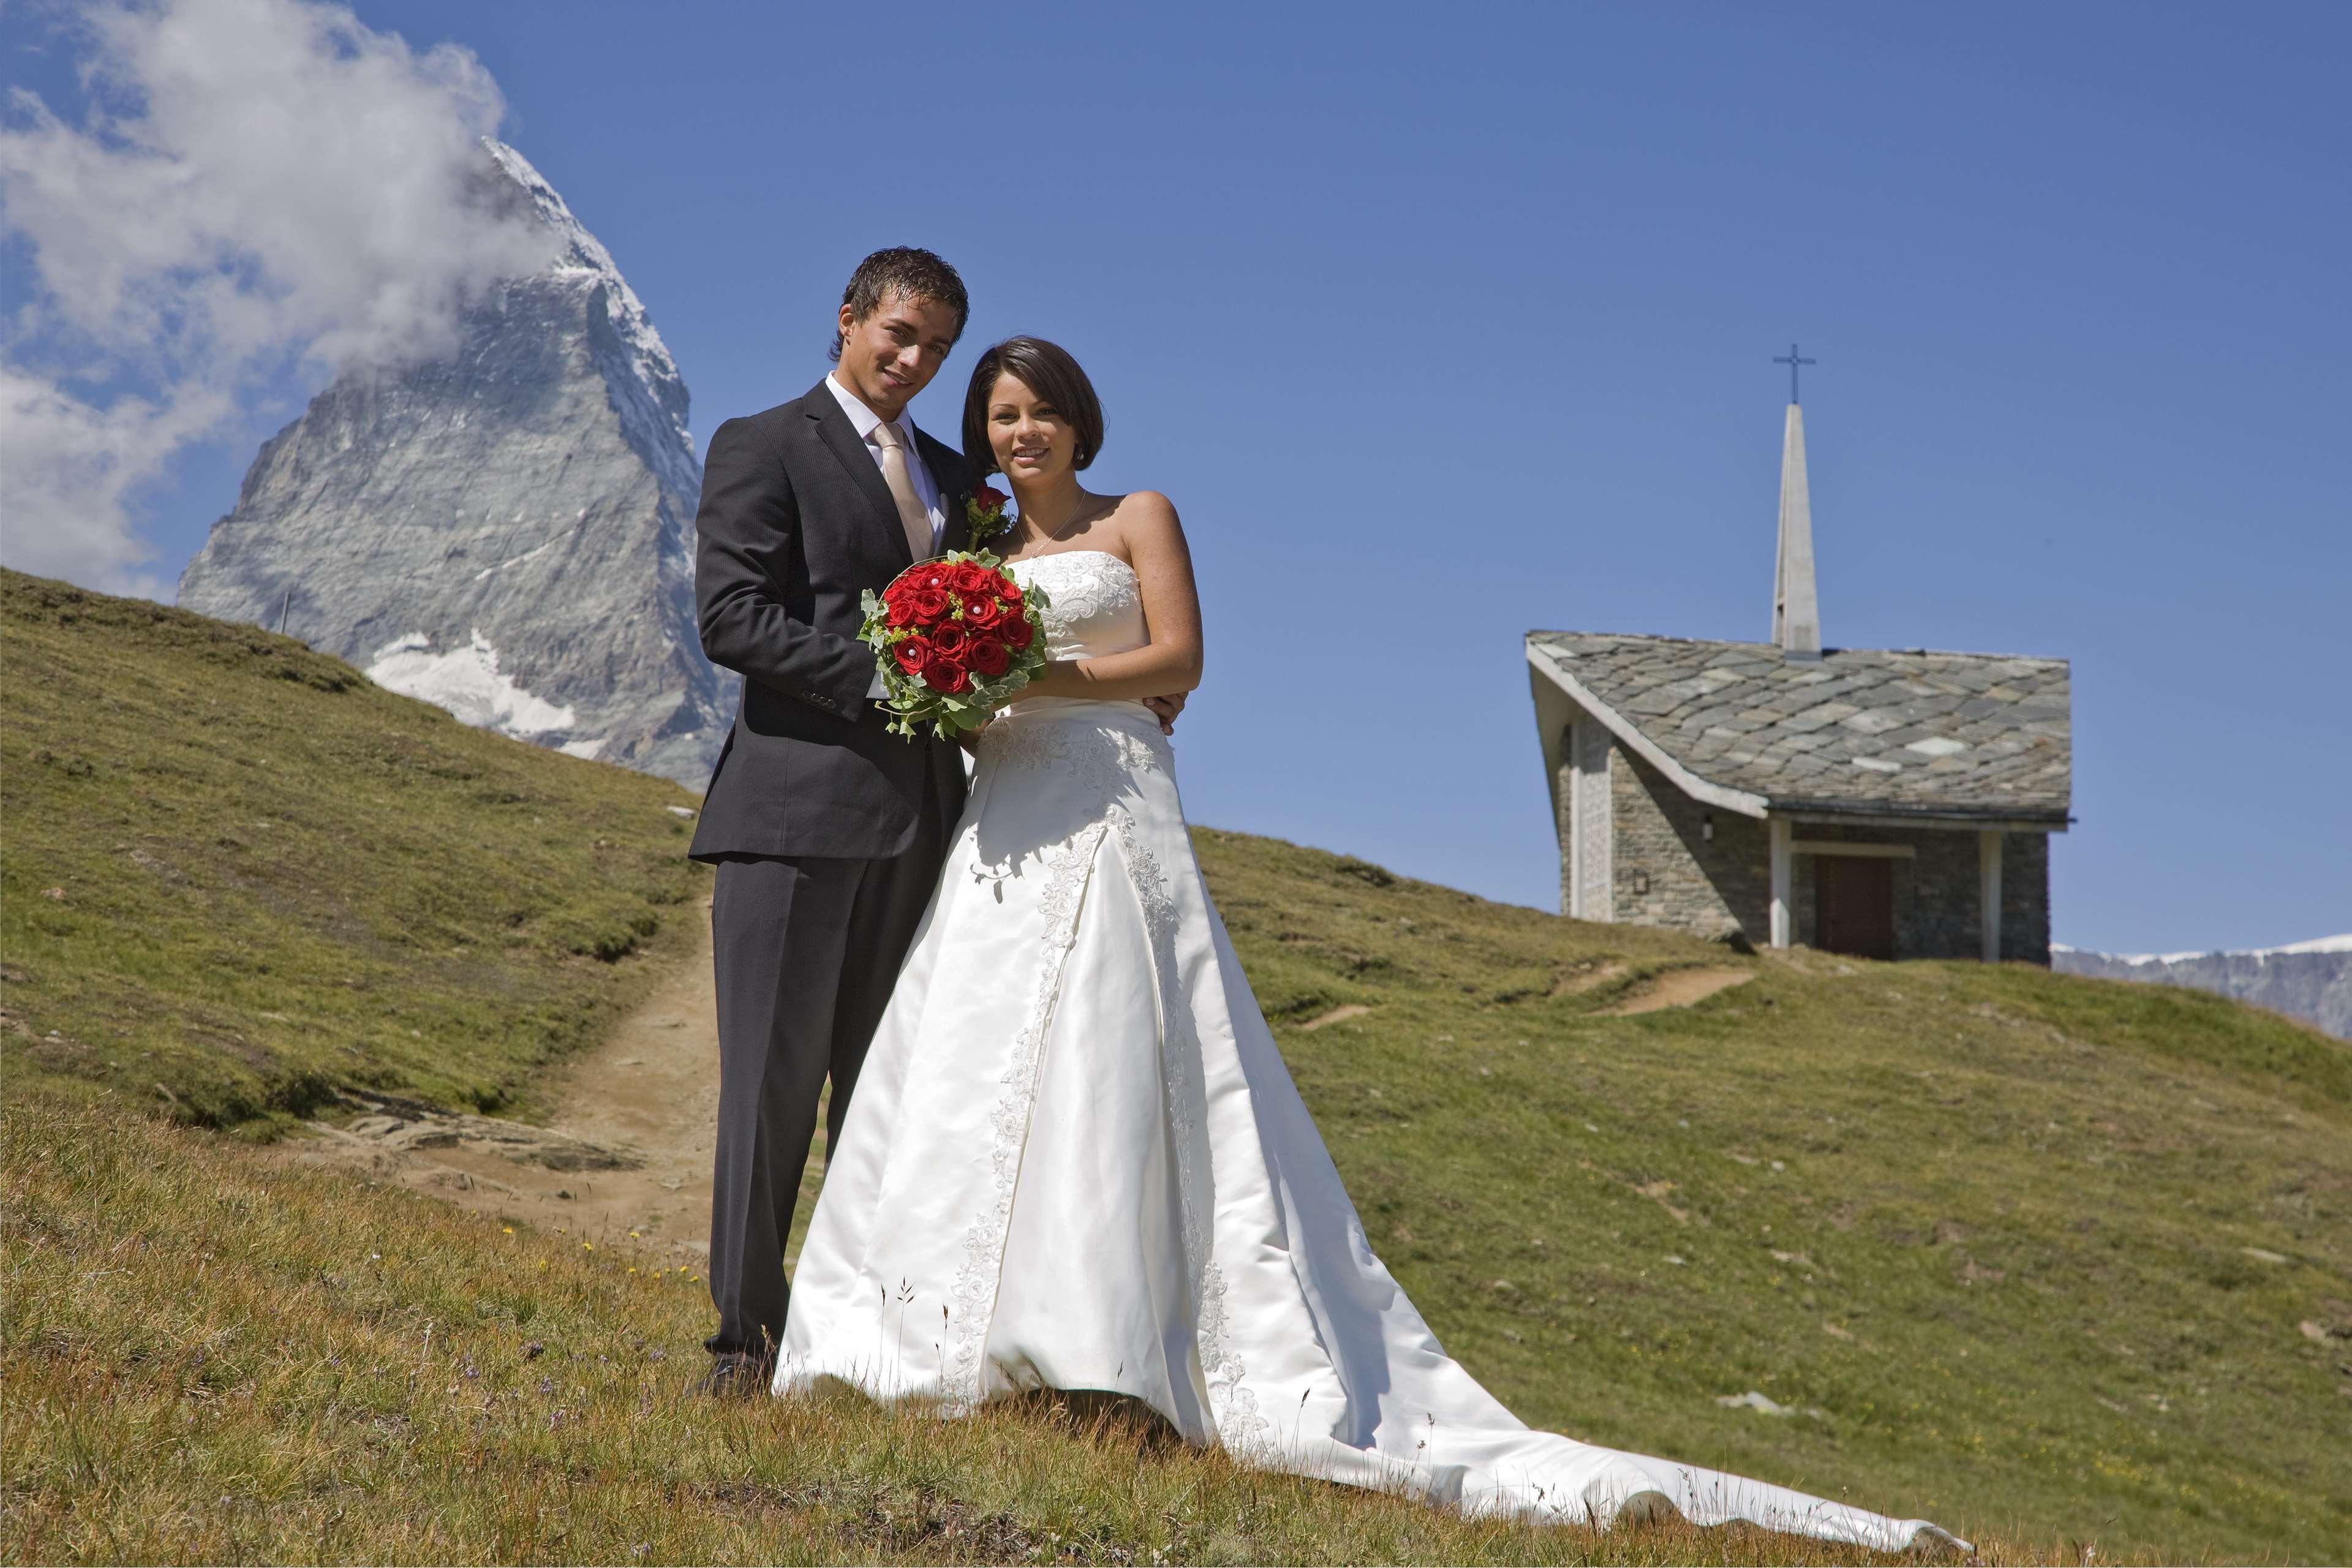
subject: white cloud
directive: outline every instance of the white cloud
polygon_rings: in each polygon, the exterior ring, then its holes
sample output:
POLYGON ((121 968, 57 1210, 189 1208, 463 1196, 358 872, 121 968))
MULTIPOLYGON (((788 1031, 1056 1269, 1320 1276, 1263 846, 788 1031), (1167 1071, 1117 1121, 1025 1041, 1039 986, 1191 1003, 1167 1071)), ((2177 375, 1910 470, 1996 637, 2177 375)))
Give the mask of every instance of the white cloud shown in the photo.
POLYGON ((216 389, 192 384, 177 388, 163 404, 124 394, 103 407, 74 396, 41 377, 0 363, 0 560, 26 570, 110 591, 171 600, 173 584, 141 569, 148 555, 129 527, 134 489, 152 479, 182 445, 220 427, 234 415, 233 401, 216 389))
POLYGON ((532 270, 549 258, 549 237, 498 202, 480 138, 496 132, 505 107, 492 77, 471 52, 446 43, 421 51, 317 0, 106 0, 79 11, 69 39, 90 86, 90 107, 78 125, 24 91, 13 96, 0 135, 0 224, 32 261, 28 286, 0 352, 0 554, 9 564, 115 591, 159 594, 138 529, 140 496, 186 443, 236 432, 255 390, 292 367, 317 380, 353 362, 394 360, 446 347, 462 302, 497 278, 532 270))

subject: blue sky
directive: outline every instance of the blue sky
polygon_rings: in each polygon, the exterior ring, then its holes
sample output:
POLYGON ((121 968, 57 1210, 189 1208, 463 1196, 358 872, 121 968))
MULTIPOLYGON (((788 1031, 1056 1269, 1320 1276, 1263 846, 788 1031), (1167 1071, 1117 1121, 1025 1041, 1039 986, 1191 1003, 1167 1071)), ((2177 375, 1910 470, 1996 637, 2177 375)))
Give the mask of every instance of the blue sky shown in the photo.
MULTIPOLYGON (((966 344, 916 413, 950 437, 976 347, 1015 330, 1059 339, 1091 369, 1109 412, 1100 487, 1163 489, 1178 502, 1200 558, 1210 675, 1178 737, 1189 812, 1199 821, 1334 847, 1491 896, 1552 908, 1558 876, 1519 639, 1532 626, 1760 638, 1767 630, 1785 348, 1802 342, 1824 637, 1832 645, 2034 652, 2074 662, 2076 826, 2053 855, 2057 938, 2127 952, 2273 944, 2352 928, 2352 325, 2340 275, 2352 241, 2342 82, 2352 61, 2352 8, 2315 5, 986 6, 360 3, 369 26, 478 53, 511 105, 505 130, 609 247, 650 309, 692 388, 697 434, 812 385, 847 269, 877 245, 928 244, 961 268, 976 304, 966 344)), ((291 384, 237 442, 191 452, 147 510, 158 572, 173 576, 233 496, 254 442, 300 407, 291 384)), ((64 101, 72 90, 58 56, 9 51, 9 78, 64 101)))

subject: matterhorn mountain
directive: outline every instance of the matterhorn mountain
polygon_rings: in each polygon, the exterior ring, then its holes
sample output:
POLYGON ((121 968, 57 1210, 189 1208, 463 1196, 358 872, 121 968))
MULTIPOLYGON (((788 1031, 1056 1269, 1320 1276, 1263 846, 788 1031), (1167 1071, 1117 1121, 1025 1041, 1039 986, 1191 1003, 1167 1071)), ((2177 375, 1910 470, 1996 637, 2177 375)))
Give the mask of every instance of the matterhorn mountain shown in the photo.
POLYGON ((605 249, 520 153, 490 141, 483 176, 486 197, 546 229, 554 260, 537 274, 499 283, 462 313, 457 349, 443 357, 343 372, 257 454, 234 510, 219 521, 180 579, 178 604, 205 614, 276 627, 357 665, 384 687, 443 706, 469 724, 700 786, 731 722, 736 678, 711 667, 699 649, 692 595, 693 517, 701 479, 688 426, 688 393, 645 310, 605 249))
POLYGON ((2217 993, 2300 1018, 2339 1038, 2352 1039, 2352 934, 2343 934, 2271 949, 2159 954, 2108 954, 2053 944, 2053 967, 2060 972, 2100 977, 2179 985, 2217 993))

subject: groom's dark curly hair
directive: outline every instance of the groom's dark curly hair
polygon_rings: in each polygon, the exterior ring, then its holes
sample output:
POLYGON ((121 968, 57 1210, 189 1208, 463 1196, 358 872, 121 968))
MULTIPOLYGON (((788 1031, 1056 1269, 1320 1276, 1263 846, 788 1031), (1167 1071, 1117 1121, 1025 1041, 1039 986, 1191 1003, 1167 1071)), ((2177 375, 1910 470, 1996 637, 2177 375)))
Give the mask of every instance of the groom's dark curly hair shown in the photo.
MULTIPOLYGON (((855 270, 844 294, 843 302, 851 308, 854 319, 863 321, 894 292, 950 307, 956 314, 958 338, 968 320, 969 303, 965 287, 958 272, 940 256, 927 249, 903 247, 880 249, 866 256, 855 270)), ((837 330, 827 357, 837 363, 842 353, 844 335, 837 330)))

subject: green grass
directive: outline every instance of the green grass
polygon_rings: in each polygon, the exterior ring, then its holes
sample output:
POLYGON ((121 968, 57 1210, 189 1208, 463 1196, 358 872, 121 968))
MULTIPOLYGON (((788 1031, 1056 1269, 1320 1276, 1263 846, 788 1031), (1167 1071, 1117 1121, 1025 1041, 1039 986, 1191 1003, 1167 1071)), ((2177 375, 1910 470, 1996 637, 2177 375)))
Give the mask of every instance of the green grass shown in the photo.
POLYGON ((1265 840, 1204 831, 1195 837, 1268 1014, 1297 1020, 1348 1004, 1371 1011, 1318 1030, 1276 1031, 1381 1253, 1454 1352, 1532 1423, 1933 1517, 1962 1532, 2099 1541, 2104 1551, 2338 1561, 2352 1549, 2352 1058, 2343 1045, 2280 1017, 2197 993, 2062 977, 2029 966, 1740 957, 1664 933, 1582 924, 1389 878, 1375 868, 1265 840), (1595 1010, 1662 966, 1747 967, 1757 978, 1690 1008, 1616 1018, 1595 1010), (1749 1388, 1822 1416, 1777 1419, 1714 1404, 1749 1388), (1599 988, 1551 994, 1613 962, 1624 973, 1599 988))
MULTIPOLYGON (((1444 1519, 1403 1502, 1272 1478, 1034 1409, 947 1426, 846 1405, 714 1407, 683 1398, 709 1309, 695 1279, 328 1173, 291 1173, 239 1144, 347 1081, 528 1112, 533 1068, 598 1032, 700 918, 671 786, 478 734, 262 633, 6 576, 5 594, 6 1126, 0 1402, 9 1555, 87 1559, 690 1560, 1843 1561, 1832 1550, 1749 1533, 1551 1534, 1444 1519)), ((2277 1017, 2198 994, 1975 965, 1738 957, 1673 934, 1559 921, 1276 842, 1202 830, 1196 842, 1243 958, 1379 1249, 1453 1352, 1529 1421, 1591 1440, 1727 1468, 1944 1523, 2010 1560, 2343 1561, 2352 1540, 2352 1086, 2345 1047, 2277 1017), (1625 1017, 1601 1012, 1664 971, 1701 964, 1756 976, 1693 1007, 1625 1017), (1753 1388, 1811 1414, 1777 1419, 1715 1403, 1753 1388)))
POLYGON ((707 875, 682 858, 689 826, 666 809, 692 802, 674 784, 513 743, 373 686, 348 666, 257 629, 0 571, 0 794, 7 851, 0 868, 0 924, 11 1080, 110 1086, 194 1122, 264 1131, 324 1103, 338 1083, 395 1090, 488 1111, 525 1108, 535 1068, 600 1035, 671 954, 687 950, 707 875))
POLYGON ((549 1233, 509 1229, 401 1189, 280 1168, 213 1135, 41 1092, 10 1102, 0 1132, 0 1235, 6 1244, 5 1551, 15 1561, 647 1562, 1864 1562, 1864 1554, 1749 1531, 1595 1533, 1464 1521, 1412 1502, 1241 1470, 1218 1455, 1171 1446, 1130 1423, 1013 1408, 946 1424, 845 1401, 709 1403, 686 1394, 709 1308, 700 1282, 549 1233))

